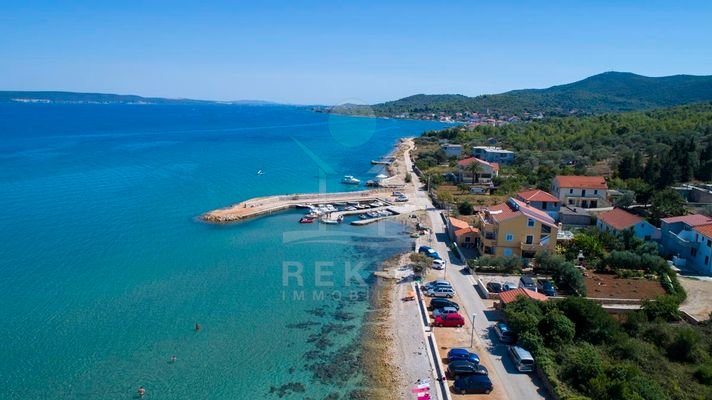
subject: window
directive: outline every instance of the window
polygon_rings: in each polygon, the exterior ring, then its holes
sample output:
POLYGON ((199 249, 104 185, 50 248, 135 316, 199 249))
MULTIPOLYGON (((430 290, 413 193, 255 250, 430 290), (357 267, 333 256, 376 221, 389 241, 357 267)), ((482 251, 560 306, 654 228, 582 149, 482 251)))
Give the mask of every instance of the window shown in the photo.
POLYGON ((573 194, 573 189, 570 189, 569 192, 569 194, 573 194))
POLYGON ((465 241, 466 243, 471 241, 471 237, 467 236, 466 238, 465 236, 465 241))
POLYGON ((581 196, 585 196, 586 194, 586 190, 584 189, 583 188, 581 196))
POLYGON ((541 227, 541 233, 547 234, 551 233, 551 227, 542 224, 541 227))
POLYGON ((594 194, 597 195, 598 194, 598 190, 594 190, 594 194))
POLYGON ((512 249, 508 248, 505 248, 503 252, 503 255, 506 257, 508 257, 512 256, 512 249))
POLYGON ((526 238, 526 244, 533 244, 533 236, 531 235, 527 235, 526 238))
POLYGON ((535 221, 533 219, 529 218, 527 222, 527 226, 530 227, 534 227, 535 225, 535 221))
POLYGON ((712 247, 712 240, 708 239, 707 242, 707 247, 712 247))
POLYGON ((507 233, 505 239, 507 241, 513 241, 513 234, 509 233, 507 233))
POLYGON ((692 255, 693 257, 696 256, 697 250, 698 249, 692 248, 690 250, 691 257, 692 255))
POLYGON ((570 205, 574 204, 574 199, 568 199, 568 204, 570 205))
POLYGON ((546 210, 547 208, 548 203, 546 202, 542 202, 542 210, 546 210))
POLYGON ((709 256, 705 256, 705 258, 704 265, 708 265, 709 261, 709 256))

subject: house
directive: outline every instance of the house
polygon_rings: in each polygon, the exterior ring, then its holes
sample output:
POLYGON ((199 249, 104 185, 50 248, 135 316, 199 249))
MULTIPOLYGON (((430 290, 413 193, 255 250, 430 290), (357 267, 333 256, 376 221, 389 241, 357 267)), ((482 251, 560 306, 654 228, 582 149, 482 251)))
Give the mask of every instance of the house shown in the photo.
POLYGON ((695 240, 697 244, 697 249, 695 257, 694 255, 693 267, 700 273, 707 275, 712 275, 712 224, 706 224, 708 225, 697 226, 692 229, 695 231, 695 240))
POLYGON ((562 205, 559 211, 559 221, 564 227, 571 228, 577 228, 586 227, 594 224, 594 217, 589 213, 588 209, 577 207, 562 205))
POLYGON ((552 194, 558 198, 562 204, 573 207, 590 208, 596 208, 608 206, 607 197, 608 186, 605 180, 602 176, 556 176, 553 181, 552 186, 552 194))
POLYGON ((699 272, 705 271, 704 258, 707 250, 706 245, 706 241, 702 243, 709 229, 705 226, 712 225, 712 217, 708 217, 700 214, 688 215, 661 219, 661 242, 663 253, 669 256, 673 256, 678 266, 688 266, 695 269, 699 272))
POLYGON ((609 232, 615 234, 619 234, 626 230, 632 230, 636 237, 647 241, 654 240, 659 240, 661 235, 660 230, 641 217, 630 213, 619 208, 616 208, 599 214, 596 225, 598 229, 604 232, 609 232))
POLYGON ((460 182, 471 183, 487 183, 491 182, 493 178, 498 176, 499 170, 499 165, 496 163, 491 163, 474 157, 471 157, 458 161, 458 177, 460 182), (473 164, 477 164, 478 166, 473 179, 472 166, 473 164))
POLYGON ((467 222, 456 218, 450 217, 448 220, 448 233, 452 241, 462 248, 472 248, 476 247, 479 239, 479 229, 473 227, 467 222))
POLYGON ((462 153, 463 148, 462 145, 454 144, 443 144, 441 147, 447 156, 448 157, 459 157, 462 153))
POLYGON ((499 293, 499 297, 500 301, 498 305, 500 309, 517 300, 520 296, 528 298, 537 301, 546 301, 549 299, 546 295, 524 288, 517 288, 515 289, 506 291, 499 293))
POLYGON ((501 147, 487 146, 474 146, 472 149, 472 155, 477 158, 489 162, 495 162, 501 164, 511 164, 514 160, 514 152, 507 150, 502 149, 501 147))
POLYGON ((553 254, 555 250, 558 227, 552 217, 544 211, 535 208, 517 199, 510 198, 507 202, 490 207, 478 213, 476 227, 480 230, 478 248, 481 254, 509 257, 513 256, 525 258, 532 258, 537 254, 545 252, 553 254))
POLYGON ((557 221, 560 208, 560 202, 558 198, 547 192, 540 190, 530 190, 517 193, 517 199, 522 201, 537 209, 544 211, 557 221))

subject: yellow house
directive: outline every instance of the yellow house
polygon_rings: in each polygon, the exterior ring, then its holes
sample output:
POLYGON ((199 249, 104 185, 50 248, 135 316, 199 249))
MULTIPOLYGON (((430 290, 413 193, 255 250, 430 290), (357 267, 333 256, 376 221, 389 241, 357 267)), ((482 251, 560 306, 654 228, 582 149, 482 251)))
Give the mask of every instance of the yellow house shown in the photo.
POLYGON ((467 222, 453 217, 449 217, 447 226, 450 237, 459 246, 465 248, 473 248, 477 246, 477 242, 479 238, 479 231, 477 228, 473 227, 467 222))
POLYGON ((544 252, 554 254, 557 239, 558 227, 553 218, 546 213, 511 197, 507 202, 490 207, 485 211, 478 214, 477 224, 480 231, 479 250, 481 255, 491 255, 508 257, 513 256, 525 258, 532 258, 537 254, 544 252))

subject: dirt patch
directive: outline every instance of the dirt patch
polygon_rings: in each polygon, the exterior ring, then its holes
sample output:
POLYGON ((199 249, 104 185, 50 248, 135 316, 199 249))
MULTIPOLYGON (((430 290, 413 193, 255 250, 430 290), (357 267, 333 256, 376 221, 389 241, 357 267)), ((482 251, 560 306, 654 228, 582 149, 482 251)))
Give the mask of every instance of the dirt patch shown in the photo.
POLYGON ((636 279, 628 279, 618 278, 614 275, 610 274, 588 273, 585 277, 585 281, 587 296, 593 298, 626 299, 651 299, 657 296, 665 294, 665 292, 658 280, 636 279))
POLYGON ((687 296, 686 301, 682 303, 680 309, 686 312, 699 320, 706 320, 710 318, 710 313, 712 313, 712 280, 708 279, 696 279, 684 277, 678 277, 679 281, 687 292, 687 296))

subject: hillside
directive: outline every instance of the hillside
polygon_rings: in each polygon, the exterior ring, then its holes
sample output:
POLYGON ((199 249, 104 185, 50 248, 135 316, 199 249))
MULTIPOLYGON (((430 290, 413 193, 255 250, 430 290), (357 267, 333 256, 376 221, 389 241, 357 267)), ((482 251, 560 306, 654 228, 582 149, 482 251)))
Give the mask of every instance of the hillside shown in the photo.
POLYGON ((679 75, 664 77, 647 77, 631 73, 613 72, 606 72, 576 82, 543 89, 531 89, 515 90, 500 94, 471 97, 460 95, 428 95, 420 94, 393 101, 373 105, 369 108, 365 106, 357 107, 352 106, 347 109, 333 108, 332 112, 364 114, 367 109, 379 116, 395 116, 406 113, 411 114, 438 113, 453 114, 459 112, 467 112, 484 114, 488 112, 493 115, 523 115, 527 113, 542 113, 546 115, 589 114, 644 110, 712 100, 712 76, 679 75))
POLYGON ((152 97, 144 97, 136 95, 126 95, 99 93, 89 93, 58 91, 0 91, 0 103, 6 103, 10 102, 17 103, 50 103, 73 104, 227 104, 250 105, 273 105, 278 104, 264 101, 254 100, 216 101, 188 99, 175 99, 152 97))

